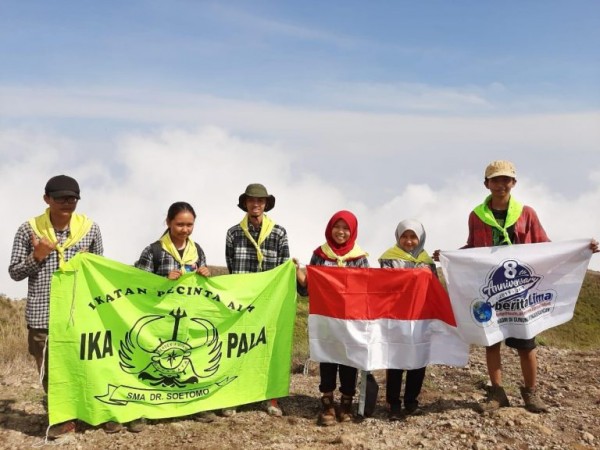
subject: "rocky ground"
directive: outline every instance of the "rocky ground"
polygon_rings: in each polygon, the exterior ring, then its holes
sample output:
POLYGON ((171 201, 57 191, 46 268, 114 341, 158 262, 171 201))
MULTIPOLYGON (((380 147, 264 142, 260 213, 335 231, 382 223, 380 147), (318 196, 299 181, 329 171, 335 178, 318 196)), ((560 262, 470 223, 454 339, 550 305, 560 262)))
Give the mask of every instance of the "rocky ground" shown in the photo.
POLYGON ((152 424, 142 433, 134 434, 124 431, 110 436, 101 430, 82 426, 80 431, 52 442, 45 443, 46 418, 41 404, 42 394, 31 365, 11 368, 2 367, 0 383, 0 448, 20 449, 55 445, 78 449, 106 448, 123 449, 155 448, 208 449, 246 448, 261 449, 394 449, 402 448, 453 449, 588 449, 600 447, 600 350, 589 352, 562 350, 542 347, 539 351, 539 374, 542 396, 552 408, 548 414, 536 415, 525 411, 518 393, 520 371, 516 355, 507 348, 503 349, 505 368, 505 384, 512 406, 488 415, 479 415, 473 408, 484 397, 486 377, 483 349, 479 348, 472 351, 470 366, 461 369, 442 366, 430 366, 421 398, 424 415, 411 416, 400 422, 388 422, 385 407, 384 371, 374 373, 380 383, 379 404, 374 416, 359 423, 352 423, 326 428, 316 426, 315 421, 318 410, 318 384, 317 363, 309 363, 308 374, 294 373, 289 397, 281 401, 285 414, 283 418, 270 418, 257 406, 246 406, 233 418, 221 418, 209 425, 188 420, 170 420, 152 424))

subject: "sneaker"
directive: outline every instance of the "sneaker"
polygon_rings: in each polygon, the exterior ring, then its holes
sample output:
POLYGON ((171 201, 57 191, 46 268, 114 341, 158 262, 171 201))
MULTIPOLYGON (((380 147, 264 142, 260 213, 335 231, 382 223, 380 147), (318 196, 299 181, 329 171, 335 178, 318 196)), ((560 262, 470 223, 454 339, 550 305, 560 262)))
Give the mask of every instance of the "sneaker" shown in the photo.
POLYGON ((47 433, 47 438, 51 440, 55 439, 62 435, 69 433, 74 433, 76 430, 76 425, 75 421, 69 421, 50 426, 47 433))
POLYGON ((214 422, 217 418, 216 414, 212 411, 205 411, 194 414, 192 417, 193 420, 197 422, 204 423, 210 423, 214 422))
POLYGON ((132 422, 126 423, 127 427, 128 431, 134 433, 139 433, 145 430, 147 423, 146 419, 142 418, 131 421, 132 422))
POLYGON ((333 397, 333 393, 329 395, 323 395, 321 398, 321 406, 322 408, 319 414, 317 424, 323 426, 332 426, 336 424, 336 416, 333 397))
POLYGON ((343 423, 344 422, 350 422, 355 418, 352 411, 353 407, 352 401, 353 403, 353 397, 351 396, 342 395, 340 407, 338 413, 338 421, 343 423))
POLYGON ((525 408, 529 411, 535 413, 544 413, 548 412, 548 408, 539 396, 535 388, 531 388, 521 387, 520 389, 521 395, 525 403, 525 408))
POLYGON ((105 433, 110 434, 117 433, 124 429, 123 425, 117 422, 111 421, 103 423, 102 427, 105 433))
POLYGON ((269 416, 275 417, 279 417, 283 416, 283 414, 282 410, 279 406, 277 401, 271 401, 268 406, 266 411, 269 416))
POLYGON ((234 408, 225 408, 220 411, 220 415, 223 417, 227 417, 226 418, 234 416, 236 413, 236 409, 234 408))
POLYGON ((388 413, 388 417, 390 421, 398 421, 402 420, 401 406, 400 402, 395 404, 390 404, 390 408, 388 413))
POLYGON ((482 413, 495 411, 502 407, 510 407, 509 401, 504 390, 502 386, 489 386, 488 392, 486 400, 478 405, 478 410, 482 413))

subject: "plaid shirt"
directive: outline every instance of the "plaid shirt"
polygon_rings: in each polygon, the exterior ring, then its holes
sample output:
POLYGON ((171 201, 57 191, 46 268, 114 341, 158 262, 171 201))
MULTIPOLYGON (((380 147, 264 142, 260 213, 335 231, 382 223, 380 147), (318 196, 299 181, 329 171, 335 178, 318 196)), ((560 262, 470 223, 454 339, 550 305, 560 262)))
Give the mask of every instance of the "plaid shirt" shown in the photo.
MULTIPOLYGON (((31 242, 32 228, 27 221, 20 226, 15 235, 9 268, 9 274, 13 280, 18 281, 28 278, 28 289, 26 311, 26 320, 29 327, 47 329, 49 325, 49 313, 50 291, 52 276, 58 268, 58 255, 57 251, 52 251, 44 261, 36 262, 33 257, 33 246, 31 242)), ((81 240, 71 247, 65 250, 64 255, 66 262, 78 253, 87 251, 99 255, 103 255, 103 246, 101 234, 98 226, 95 222, 89 231, 81 240)), ((59 243, 63 243, 68 237, 71 230, 67 229, 62 231, 54 230, 59 243)))
MULTIPOLYGON (((139 260, 134 263, 135 267, 158 275, 166 277, 172 270, 181 270, 181 264, 175 260, 175 258, 163 249, 159 258, 160 263, 159 263, 158 267, 154 267, 154 259, 152 251, 152 244, 145 248, 140 256, 139 260)), ((199 257, 196 263, 196 268, 207 265, 204 251, 197 245, 199 257)))
MULTIPOLYGON (((315 253, 313 253, 309 265, 319 266, 323 266, 338 267, 337 261, 333 261, 325 259, 321 257, 315 253)), ((362 256, 360 257, 346 262, 344 267, 365 268, 369 268, 369 264, 368 260, 366 256, 362 256)), ((308 296, 308 286, 302 286, 299 284, 297 284, 297 289, 298 293, 302 296, 308 296)))
MULTIPOLYGON (((533 208, 528 206, 524 206, 521 214, 514 226, 511 238, 513 244, 537 243, 550 241, 533 208)), ((471 212, 468 220, 469 232, 467 243, 463 248, 482 247, 487 247, 494 246, 492 226, 486 224, 473 212, 471 212)))
MULTIPOLYGON (((240 273, 254 273, 259 271, 256 249, 247 237, 239 224, 228 229, 226 237, 226 262, 229 272, 233 274, 240 273)), ((281 226, 276 224, 269 235, 261 245, 260 248, 264 256, 262 264, 262 271, 266 271, 274 268, 282 264, 290 258, 288 242, 286 230, 281 226)), ((248 224, 249 232, 256 242, 258 242, 260 228, 256 229, 250 222, 248 224)))
POLYGON ((428 264, 424 262, 417 263, 409 261, 402 259, 380 259, 380 268, 406 269, 421 268, 429 268, 437 277, 437 272, 435 264, 428 264))

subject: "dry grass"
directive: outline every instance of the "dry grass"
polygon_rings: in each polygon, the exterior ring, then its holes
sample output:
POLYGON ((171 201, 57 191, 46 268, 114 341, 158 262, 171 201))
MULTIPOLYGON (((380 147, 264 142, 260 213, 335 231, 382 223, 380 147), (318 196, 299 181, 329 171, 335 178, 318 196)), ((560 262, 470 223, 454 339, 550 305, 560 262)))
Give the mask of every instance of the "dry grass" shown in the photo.
POLYGON ((1 370, 10 372, 15 366, 19 366, 30 360, 27 347, 27 331, 25 321, 25 300, 12 300, 0 295, 0 360, 4 362, 1 370))
POLYGON ((568 322, 562 325, 550 329, 542 333, 538 337, 538 342, 544 345, 548 345, 554 347, 585 350, 600 349, 600 310, 599 306, 600 298, 600 272, 592 271, 588 271, 585 277, 576 306, 573 318, 568 322))
POLYGON ((308 298, 304 297, 298 296, 297 305, 297 309, 295 326, 293 340, 292 367, 294 372, 298 372, 302 370, 308 358, 309 354, 308 329, 308 298))

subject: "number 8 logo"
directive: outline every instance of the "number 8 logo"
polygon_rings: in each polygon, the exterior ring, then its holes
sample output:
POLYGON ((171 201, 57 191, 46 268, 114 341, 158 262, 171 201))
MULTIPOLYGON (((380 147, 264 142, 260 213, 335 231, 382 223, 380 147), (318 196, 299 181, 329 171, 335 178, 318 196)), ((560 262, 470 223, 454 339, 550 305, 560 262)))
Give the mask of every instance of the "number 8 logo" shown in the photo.
POLYGON ((503 264, 504 270, 504 276, 509 279, 514 279, 517 274, 516 268, 517 266, 517 262, 515 261, 508 261, 503 264))

